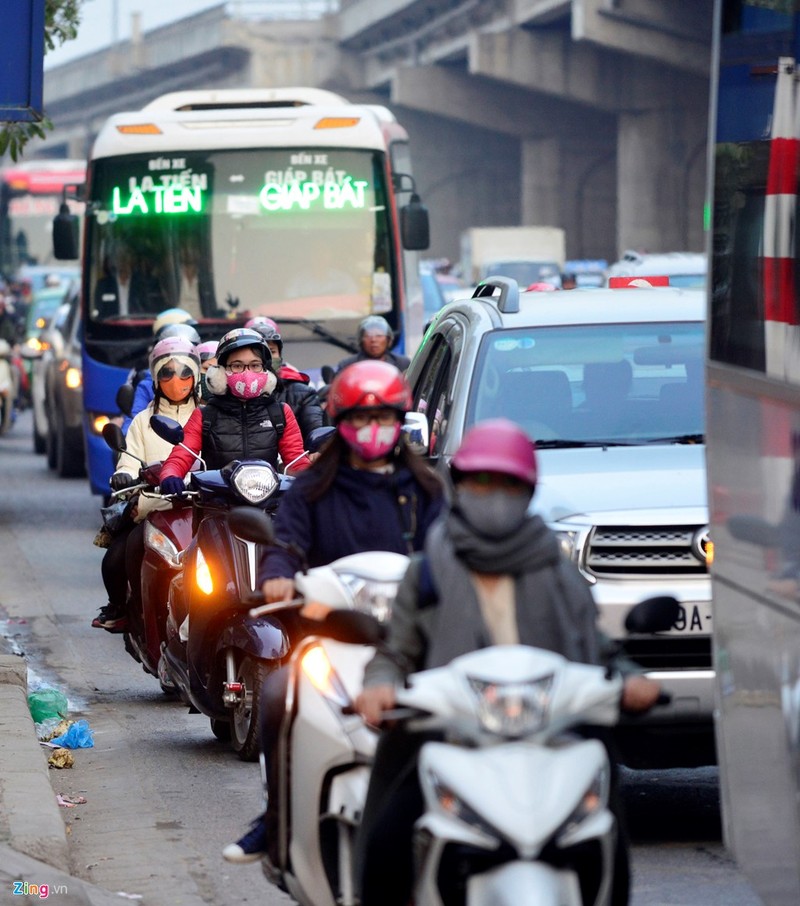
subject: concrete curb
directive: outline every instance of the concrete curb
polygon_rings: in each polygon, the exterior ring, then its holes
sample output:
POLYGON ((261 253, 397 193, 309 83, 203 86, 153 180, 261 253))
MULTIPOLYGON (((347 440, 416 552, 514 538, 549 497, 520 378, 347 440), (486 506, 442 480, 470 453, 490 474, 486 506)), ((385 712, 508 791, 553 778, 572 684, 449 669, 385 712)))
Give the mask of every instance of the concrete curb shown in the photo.
POLYGON ((21 656, 0 654, 0 902, 9 902, 14 894, 14 884, 19 881, 37 885, 48 884, 51 892, 60 891, 59 902, 94 906, 121 902, 117 896, 69 875, 69 851, 65 826, 50 782, 46 751, 39 745, 27 701, 27 663, 21 656))

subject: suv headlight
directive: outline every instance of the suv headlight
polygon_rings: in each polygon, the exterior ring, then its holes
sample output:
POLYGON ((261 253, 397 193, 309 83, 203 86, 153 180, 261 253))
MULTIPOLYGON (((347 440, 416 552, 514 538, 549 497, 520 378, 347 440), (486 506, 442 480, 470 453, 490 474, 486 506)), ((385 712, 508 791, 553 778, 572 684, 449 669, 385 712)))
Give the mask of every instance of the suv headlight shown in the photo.
POLYGON ((276 472, 267 464, 262 465, 242 464, 235 468, 231 476, 231 483, 239 495, 249 503, 258 504, 267 500, 278 488, 279 482, 276 472))
POLYGON ((554 675, 550 673, 535 679, 511 683, 491 682, 473 677, 467 678, 477 706, 478 718, 483 729, 489 733, 507 738, 517 738, 534 733, 545 725, 549 712, 554 675))
POLYGON ((366 579, 358 575, 340 573, 339 577, 348 589, 353 600, 354 609, 368 613, 381 622, 387 622, 391 615, 392 605, 397 592, 398 583, 366 579))

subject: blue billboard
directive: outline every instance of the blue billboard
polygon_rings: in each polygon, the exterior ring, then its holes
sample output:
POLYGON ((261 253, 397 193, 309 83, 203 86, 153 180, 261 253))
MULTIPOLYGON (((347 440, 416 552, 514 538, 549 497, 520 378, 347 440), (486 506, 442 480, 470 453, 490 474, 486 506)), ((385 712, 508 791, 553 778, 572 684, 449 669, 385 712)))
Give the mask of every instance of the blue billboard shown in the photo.
POLYGON ((42 101, 44 38, 45 0, 0 0, 0 104, 0 121, 36 121, 42 119, 42 101))

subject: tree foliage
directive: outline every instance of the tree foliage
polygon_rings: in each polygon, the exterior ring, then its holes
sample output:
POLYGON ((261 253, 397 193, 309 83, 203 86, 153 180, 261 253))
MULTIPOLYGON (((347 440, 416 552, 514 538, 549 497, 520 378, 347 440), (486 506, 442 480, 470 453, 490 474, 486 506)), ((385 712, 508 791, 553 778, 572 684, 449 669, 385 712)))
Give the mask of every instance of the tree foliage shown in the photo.
MULTIPOLYGON (((82 0, 45 0, 45 22, 44 37, 45 53, 55 49, 67 41, 76 37, 80 20, 82 0)), ((0 132, 0 159, 7 151, 12 159, 16 162, 28 141, 35 137, 45 138, 47 131, 53 128, 53 124, 45 115, 39 122, 19 122, 5 123, 0 132)))

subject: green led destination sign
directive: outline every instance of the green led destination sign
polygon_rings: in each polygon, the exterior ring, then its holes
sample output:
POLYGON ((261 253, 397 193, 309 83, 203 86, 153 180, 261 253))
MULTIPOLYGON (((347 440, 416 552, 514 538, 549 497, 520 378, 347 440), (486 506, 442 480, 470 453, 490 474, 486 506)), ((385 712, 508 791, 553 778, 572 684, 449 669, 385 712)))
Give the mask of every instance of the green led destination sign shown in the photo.
POLYGON ((266 183, 259 193, 259 199, 263 208, 270 212, 321 209, 329 210, 360 209, 366 208, 366 190, 369 183, 365 180, 354 180, 349 174, 339 182, 300 181, 296 180, 286 183, 266 183))
POLYGON ((118 216, 134 214, 175 214, 192 212, 202 213, 205 190, 198 186, 193 187, 177 185, 159 186, 155 185, 148 189, 136 186, 124 197, 119 187, 113 187, 111 211, 118 216))

